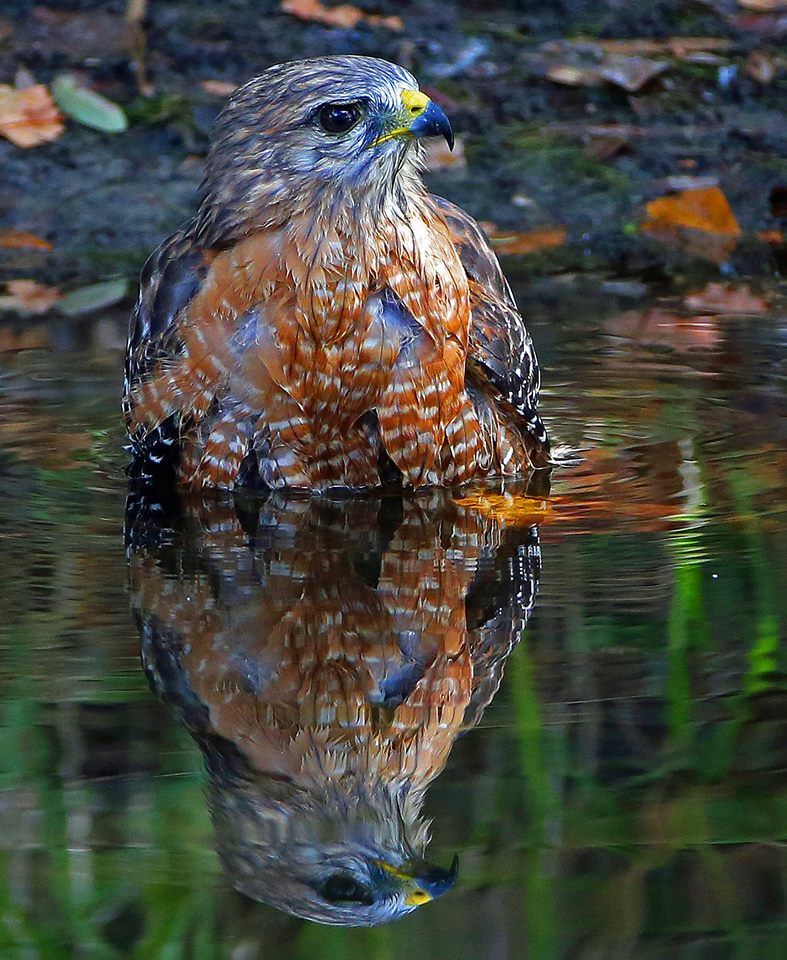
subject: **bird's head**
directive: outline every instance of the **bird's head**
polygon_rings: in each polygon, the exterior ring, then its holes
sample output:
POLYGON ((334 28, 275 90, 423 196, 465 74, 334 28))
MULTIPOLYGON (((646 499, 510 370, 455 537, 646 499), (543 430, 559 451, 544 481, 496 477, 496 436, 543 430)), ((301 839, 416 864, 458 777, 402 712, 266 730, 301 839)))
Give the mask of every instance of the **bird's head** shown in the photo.
POLYGON ((423 795, 408 792, 400 776, 378 778, 360 768, 347 780, 337 777, 300 786, 240 766, 229 777, 219 764, 211 764, 210 804, 219 855, 236 888, 247 896, 299 917, 331 925, 370 926, 392 921, 443 895, 453 887, 458 873, 457 856, 448 869, 429 863, 425 858, 429 824, 419 816, 423 795))
POLYGON ((285 221, 296 212, 322 206, 336 213, 344 202, 372 209, 420 188, 421 139, 441 135, 453 147, 453 135, 449 119, 440 107, 419 90, 415 78, 401 66, 370 57, 339 56, 277 64, 239 88, 219 116, 208 160, 202 219, 222 220, 226 230, 231 222, 253 222, 261 227, 285 221))
POLYGON ((253 899, 266 903, 292 915, 324 924, 347 926, 372 926, 393 921, 440 897, 454 886, 458 871, 458 857, 446 869, 414 856, 406 859, 390 849, 372 847, 346 840, 328 843, 303 838, 295 843, 250 846, 246 841, 240 851, 219 847, 224 865, 232 877, 237 889, 253 899))

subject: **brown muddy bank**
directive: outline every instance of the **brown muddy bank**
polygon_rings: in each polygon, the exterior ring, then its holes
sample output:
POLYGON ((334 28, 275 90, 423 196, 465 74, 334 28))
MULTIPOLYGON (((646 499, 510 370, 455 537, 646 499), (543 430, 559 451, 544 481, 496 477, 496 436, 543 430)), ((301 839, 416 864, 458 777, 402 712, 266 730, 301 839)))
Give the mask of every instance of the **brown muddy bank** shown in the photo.
POLYGON ((67 287, 115 276, 134 277, 148 251, 193 211, 211 122, 224 100, 203 82, 240 83, 274 61, 334 53, 367 53, 403 62, 450 112, 464 149, 464 160, 429 175, 434 190, 456 200, 503 235, 565 227, 566 241, 520 259, 519 269, 529 274, 592 270, 669 285, 675 275, 773 275, 785 266, 785 190, 787 186, 787 63, 783 54, 787 17, 753 14, 735 3, 621 2, 487 5, 479 3, 365 3, 364 12, 402 18, 401 30, 362 21, 350 30, 302 21, 281 11, 279 2, 151 2, 138 34, 124 21, 124 2, 10 0, 4 7, 0 27, 0 82, 13 83, 21 70, 41 84, 68 70, 125 109, 131 125, 123 134, 109 135, 70 122, 58 140, 26 151, 0 138, 0 227, 30 231, 52 243, 53 251, 0 250, 0 280, 29 277, 67 287), (640 232, 647 202, 676 189, 709 186, 724 192, 742 233, 721 255, 676 242, 658 242, 640 232), (604 45, 609 39, 630 41, 628 47, 604 45))

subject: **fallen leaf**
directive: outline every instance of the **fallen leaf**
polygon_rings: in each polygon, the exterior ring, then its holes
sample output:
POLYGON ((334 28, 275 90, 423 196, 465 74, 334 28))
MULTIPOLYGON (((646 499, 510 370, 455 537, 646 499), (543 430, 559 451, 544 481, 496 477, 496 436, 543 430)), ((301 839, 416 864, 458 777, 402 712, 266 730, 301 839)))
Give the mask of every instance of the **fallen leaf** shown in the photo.
POLYGON ((783 11, 787 11, 787 0, 737 0, 739 6, 745 9, 757 12, 767 13, 783 11))
POLYGON ((585 154, 601 162, 607 161, 630 149, 631 144, 629 140, 623 137, 607 136, 602 136, 591 139, 584 149, 585 154))
POLYGON ((282 11, 303 20, 346 29, 350 29, 363 22, 373 26, 381 26, 396 31, 402 31, 403 23, 399 16, 382 16, 368 14, 351 4, 343 4, 333 7, 328 7, 318 0, 282 0, 281 5, 282 11))
POLYGON ((495 235, 490 238, 496 249, 503 255, 526 254, 537 252, 544 249, 560 246, 566 242, 567 232, 564 227, 549 227, 527 232, 510 234, 495 235))
POLYGON ((731 46, 731 40, 715 37, 675 37, 665 42, 665 52, 670 54, 677 59, 691 61, 696 59, 697 55, 717 53, 727 51, 731 46))
POLYGON ((121 107, 92 90, 80 85, 78 78, 72 74, 61 74, 53 81, 52 92, 57 104, 64 113, 83 125, 108 133, 124 132, 128 126, 128 121, 121 107))
POLYGON ((603 82, 598 66, 582 66, 563 64, 559 64, 549 68, 546 72, 547 78, 557 83, 570 86, 598 86, 603 82))
POLYGON ((56 288, 44 285, 32 280, 20 279, 5 282, 6 295, 0 297, 0 309, 8 309, 20 313, 31 315, 37 315, 47 313, 62 297, 61 292, 56 288))
POLYGON ((0 84, 0 133, 16 145, 23 148, 28 148, 57 139, 64 130, 63 119, 55 104, 49 91, 44 85, 38 84, 22 89, 18 89, 5 84, 0 84))
POLYGON ((642 228, 665 226, 690 228, 714 234, 738 237, 741 233, 741 229, 722 190, 717 187, 701 187, 681 191, 675 194, 659 198, 648 203, 646 209, 649 220, 642 228))
MULTIPOLYGON (((588 61, 587 56, 578 62, 560 63, 549 66, 546 71, 547 78, 557 83, 570 86, 585 86, 594 87, 606 82, 622 88, 631 93, 637 92, 652 79, 666 70, 668 66, 667 62, 651 60, 638 56, 632 56, 615 52, 605 52, 601 56, 601 47, 593 51, 599 62, 588 61)), ((569 51, 569 58, 576 58, 576 51, 569 51)))
POLYGON ((453 169, 464 169, 467 165, 464 150, 464 144, 461 138, 456 137, 453 152, 443 139, 434 139, 427 142, 426 147, 426 161, 427 169, 432 172, 453 169))
POLYGON ((600 68, 601 76, 606 80, 630 92, 637 92, 651 80, 668 69, 668 64, 663 61, 656 61, 637 56, 632 56, 610 53, 605 56, 600 68))
POLYGON ((203 90, 213 96, 226 97, 231 95, 238 89, 238 85, 233 82, 210 79, 202 81, 201 86, 203 90))
POLYGON ((747 58, 744 67, 746 74, 757 82, 765 86, 769 84, 774 80, 777 71, 777 67, 775 59, 762 51, 752 51, 747 58))
POLYGON ((730 316, 758 316, 766 314, 770 307, 770 303, 765 299, 753 293, 749 287, 745 285, 736 286, 728 283, 717 283, 711 282, 702 290, 688 294, 684 299, 685 305, 692 310, 730 316))
POLYGON ((126 293, 128 285, 125 278, 119 278, 90 285, 71 291, 62 297, 58 304, 58 311, 67 316, 78 316, 98 311, 114 304, 122 300, 126 293))
POLYGON ((46 240, 26 231, 11 229, 0 231, 0 248, 11 249, 37 249, 49 251, 53 250, 53 245, 46 240))

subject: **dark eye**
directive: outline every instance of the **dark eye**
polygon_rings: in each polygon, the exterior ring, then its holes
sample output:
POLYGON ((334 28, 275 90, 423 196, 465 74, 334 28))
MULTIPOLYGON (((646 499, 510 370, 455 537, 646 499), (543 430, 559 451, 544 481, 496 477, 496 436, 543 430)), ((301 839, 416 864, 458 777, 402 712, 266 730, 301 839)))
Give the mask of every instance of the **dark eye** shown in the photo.
POLYGON ((371 892, 363 885, 347 874, 334 874, 325 881, 320 888, 320 893, 323 898, 331 902, 355 902, 365 904, 370 904, 374 902, 371 892))
POLYGON ((357 124, 363 113, 361 106, 356 103, 336 104, 327 104, 320 108, 318 116, 320 124, 326 132, 334 134, 341 134, 349 131, 357 124))

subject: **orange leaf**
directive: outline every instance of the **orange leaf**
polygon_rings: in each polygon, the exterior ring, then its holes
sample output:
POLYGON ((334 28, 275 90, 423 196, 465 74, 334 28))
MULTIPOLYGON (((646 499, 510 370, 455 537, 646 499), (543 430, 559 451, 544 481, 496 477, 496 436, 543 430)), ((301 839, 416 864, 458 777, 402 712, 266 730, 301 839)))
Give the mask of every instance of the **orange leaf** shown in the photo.
POLYGON ((28 248, 51 251, 54 245, 30 232, 12 229, 0 231, 0 248, 13 249, 28 248))
POLYGON ((738 237, 741 233, 741 229, 733 213, 723 192, 717 187, 704 187, 684 190, 676 194, 659 198, 648 203, 646 209, 649 219, 644 228, 677 227, 691 228, 714 234, 738 237))
POLYGON ((358 8, 350 4, 343 4, 333 7, 328 7, 318 0, 282 0, 281 5, 282 11, 303 20, 346 29, 353 28, 362 21, 374 26, 382 26, 392 30, 399 31, 404 27, 401 18, 394 16, 387 17, 367 14, 358 8))
POLYGON ((58 289, 40 284, 32 280, 20 279, 8 281, 5 286, 8 295, 0 296, 0 309, 6 308, 25 314, 46 314, 56 302, 61 299, 62 295, 58 289))
POLYGON ((684 302, 690 309, 702 312, 707 312, 715 314, 736 316, 741 315, 757 316, 767 313, 770 306, 769 302, 762 297, 756 295, 745 285, 736 286, 732 284, 718 283, 709 283, 704 289, 687 295, 684 302))
POLYGON ((39 84, 19 89, 0 83, 0 133, 16 145, 26 149, 58 138, 64 129, 63 120, 46 86, 39 84))
POLYGON ((501 254, 527 254, 539 251, 543 249, 560 246, 566 242, 567 232, 564 227, 549 227, 527 232, 515 234, 496 235, 491 238, 493 244, 501 254))

